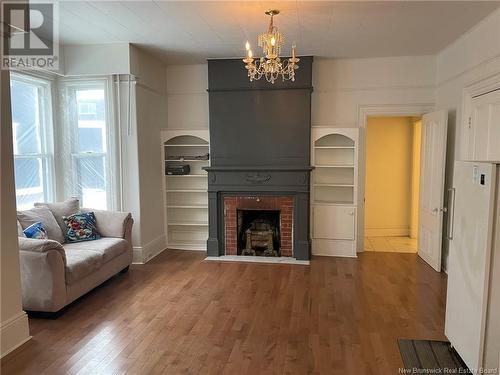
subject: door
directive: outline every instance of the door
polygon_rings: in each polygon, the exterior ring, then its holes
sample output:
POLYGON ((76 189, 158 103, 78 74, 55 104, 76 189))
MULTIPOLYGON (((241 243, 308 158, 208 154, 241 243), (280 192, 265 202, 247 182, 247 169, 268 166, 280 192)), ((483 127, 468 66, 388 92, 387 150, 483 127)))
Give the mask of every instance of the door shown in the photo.
POLYGON ((496 169, 494 164, 466 162, 456 162, 454 172, 454 201, 451 205, 452 224, 450 230, 450 246, 448 270, 448 283, 445 328, 445 334, 470 369, 477 369, 482 367, 489 275, 492 240, 495 182, 496 169))
POLYGON ((441 271, 442 236, 443 226, 443 214, 445 210, 443 206, 444 200, 444 189, 447 135, 447 120, 448 116, 447 111, 442 110, 423 115, 422 121, 421 166, 419 216, 418 255, 437 271, 441 271))
POLYGON ((500 89, 477 97, 472 99, 472 113, 470 119, 470 126, 473 133, 473 152, 472 160, 485 161, 500 161, 500 147, 498 147, 498 139, 500 139, 500 128, 499 124, 500 118, 500 89))
POLYGON ((316 205, 313 208, 313 220, 314 224, 313 237, 319 239, 353 240, 354 240, 355 230, 355 208, 348 206, 316 205))

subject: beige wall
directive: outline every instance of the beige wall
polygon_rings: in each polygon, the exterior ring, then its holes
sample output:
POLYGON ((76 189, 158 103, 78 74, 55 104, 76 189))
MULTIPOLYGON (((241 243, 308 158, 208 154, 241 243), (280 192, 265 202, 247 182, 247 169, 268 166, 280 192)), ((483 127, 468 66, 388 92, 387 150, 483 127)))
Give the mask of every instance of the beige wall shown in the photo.
POLYGON ((395 117, 376 117, 368 119, 366 134, 366 147, 365 220, 365 236, 408 236, 410 227, 412 168, 412 147, 413 125, 411 118, 395 117))
POLYGON ((3 356, 29 339, 28 318, 22 309, 21 284, 19 258, 19 251, 17 239, 16 214, 16 207, 13 162, 12 130, 10 104, 10 97, 9 76, 7 71, 1 70, 0 77, 1 93, 0 91, 1 111, 0 137, 1 141, 0 156, 1 189, 0 194, 0 249, 1 285, 0 334, 1 338, 0 345, 0 356, 3 356))

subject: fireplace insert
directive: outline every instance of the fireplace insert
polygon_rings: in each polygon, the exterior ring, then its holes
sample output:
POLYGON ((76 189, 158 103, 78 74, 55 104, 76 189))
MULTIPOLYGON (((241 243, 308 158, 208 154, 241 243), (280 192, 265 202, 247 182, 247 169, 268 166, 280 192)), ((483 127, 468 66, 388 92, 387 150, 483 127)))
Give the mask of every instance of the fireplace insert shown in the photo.
POLYGON ((280 256, 280 210, 254 210, 237 210, 237 255, 268 256, 280 256))

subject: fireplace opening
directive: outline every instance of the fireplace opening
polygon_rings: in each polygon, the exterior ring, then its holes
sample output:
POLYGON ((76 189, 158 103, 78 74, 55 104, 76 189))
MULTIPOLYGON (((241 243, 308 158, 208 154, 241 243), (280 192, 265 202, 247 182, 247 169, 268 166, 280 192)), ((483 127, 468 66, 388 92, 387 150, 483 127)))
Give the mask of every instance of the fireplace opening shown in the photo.
POLYGON ((280 210, 243 210, 237 209, 237 255, 267 256, 280 256, 280 210))

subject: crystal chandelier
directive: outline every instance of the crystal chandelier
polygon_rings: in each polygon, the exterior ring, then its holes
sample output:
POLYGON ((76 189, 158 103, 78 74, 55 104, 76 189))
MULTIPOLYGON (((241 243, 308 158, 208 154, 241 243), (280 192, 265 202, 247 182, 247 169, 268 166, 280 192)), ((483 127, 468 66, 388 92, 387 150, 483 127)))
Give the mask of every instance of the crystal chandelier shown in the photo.
POLYGON ((258 36, 258 46, 262 48, 264 56, 254 62, 253 54, 248 40, 245 45, 247 53, 246 58, 242 60, 245 64, 250 81, 258 80, 264 76, 268 82, 273 83, 281 76, 283 81, 288 80, 295 81, 295 70, 300 67, 296 64, 301 60, 296 57, 295 50, 296 46, 292 43, 292 57, 287 59, 280 59, 281 49, 284 43, 284 37, 273 23, 273 17, 279 13, 279 10, 269 10, 264 13, 270 17, 270 21, 268 31, 258 36))

